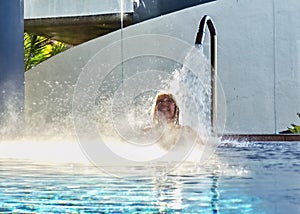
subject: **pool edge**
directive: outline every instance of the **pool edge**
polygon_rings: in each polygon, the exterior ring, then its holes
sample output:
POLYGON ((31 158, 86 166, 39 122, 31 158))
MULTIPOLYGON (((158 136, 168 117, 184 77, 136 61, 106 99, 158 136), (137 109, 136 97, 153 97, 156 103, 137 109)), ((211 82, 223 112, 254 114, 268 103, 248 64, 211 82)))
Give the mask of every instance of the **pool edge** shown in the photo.
POLYGON ((225 134, 221 136, 222 138, 222 140, 229 140, 248 141, 299 141, 300 143, 300 134, 225 134))

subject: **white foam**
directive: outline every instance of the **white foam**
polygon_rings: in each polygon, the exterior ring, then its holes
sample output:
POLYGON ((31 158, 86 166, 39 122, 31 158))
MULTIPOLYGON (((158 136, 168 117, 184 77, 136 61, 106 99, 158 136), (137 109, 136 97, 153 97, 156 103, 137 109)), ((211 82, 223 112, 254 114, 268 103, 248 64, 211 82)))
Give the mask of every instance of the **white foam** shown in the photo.
POLYGON ((11 141, 2 141, 0 144, 0 159, 24 159, 34 161, 44 162, 51 163, 72 163, 70 162, 79 163, 89 163, 88 159, 85 156, 77 142, 31 142, 25 141, 21 142, 11 141))

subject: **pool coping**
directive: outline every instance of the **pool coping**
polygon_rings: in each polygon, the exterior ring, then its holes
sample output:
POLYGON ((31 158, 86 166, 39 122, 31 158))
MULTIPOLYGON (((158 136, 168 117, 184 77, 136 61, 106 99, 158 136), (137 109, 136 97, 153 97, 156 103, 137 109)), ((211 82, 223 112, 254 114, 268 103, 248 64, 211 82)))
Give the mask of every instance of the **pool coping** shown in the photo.
POLYGON ((300 134, 226 134, 222 135, 222 140, 228 140, 247 141, 299 141, 300 143, 300 134))

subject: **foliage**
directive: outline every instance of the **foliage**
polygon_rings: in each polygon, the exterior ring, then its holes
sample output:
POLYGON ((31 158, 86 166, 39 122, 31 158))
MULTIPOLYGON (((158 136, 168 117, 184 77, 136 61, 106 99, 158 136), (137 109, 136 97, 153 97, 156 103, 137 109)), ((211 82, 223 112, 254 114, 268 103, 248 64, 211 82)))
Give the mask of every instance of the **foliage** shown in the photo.
MULTIPOLYGON (((296 134, 300 133, 300 126, 299 125, 291 124, 292 128, 287 128, 293 133, 295 134, 298 133, 296 134)), ((300 119, 300 113, 297 113, 297 115, 300 119)))
POLYGON ((25 32, 24 35, 24 70, 26 71, 32 68, 38 64, 55 55, 67 49, 68 47, 66 44, 61 42, 55 41, 45 37, 36 35, 29 33, 25 32))

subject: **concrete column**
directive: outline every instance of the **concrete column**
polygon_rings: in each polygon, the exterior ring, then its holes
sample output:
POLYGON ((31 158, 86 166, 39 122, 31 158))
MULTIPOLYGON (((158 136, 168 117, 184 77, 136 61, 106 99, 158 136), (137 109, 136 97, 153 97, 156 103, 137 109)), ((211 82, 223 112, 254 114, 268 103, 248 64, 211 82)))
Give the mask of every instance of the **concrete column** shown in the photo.
POLYGON ((0 122, 1 128, 5 125, 10 118, 16 118, 13 120, 17 120, 16 117, 20 116, 23 108, 24 98, 24 47, 23 43, 24 25, 23 0, 1 0, 0 3, 0 122))

